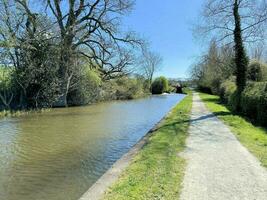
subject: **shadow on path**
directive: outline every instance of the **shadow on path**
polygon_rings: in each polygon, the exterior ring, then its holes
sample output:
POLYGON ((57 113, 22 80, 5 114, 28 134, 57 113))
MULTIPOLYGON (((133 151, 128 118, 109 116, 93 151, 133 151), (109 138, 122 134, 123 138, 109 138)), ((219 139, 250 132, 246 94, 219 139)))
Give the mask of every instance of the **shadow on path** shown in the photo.
POLYGON ((190 122, 190 123, 204 120, 215 117, 216 116, 222 116, 231 115, 231 113, 229 112, 222 111, 218 112, 215 112, 212 114, 209 113, 209 114, 193 119, 188 120, 184 120, 177 122, 165 124, 166 125, 159 127, 161 128, 173 126, 175 127, 177 125, 185 123, 190 122))

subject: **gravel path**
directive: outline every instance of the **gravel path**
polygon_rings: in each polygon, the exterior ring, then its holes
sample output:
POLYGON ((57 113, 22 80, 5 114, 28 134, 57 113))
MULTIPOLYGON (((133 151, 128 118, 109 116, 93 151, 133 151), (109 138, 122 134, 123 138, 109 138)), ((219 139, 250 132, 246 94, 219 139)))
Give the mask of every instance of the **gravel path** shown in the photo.
POLYGON ((212 113, 208 111, 198 94, 194 94, 191 122, 189 130, 190 135, 187 141, 187 148, 183 155, 187 159, 188 163, 183 184, 183 188, 181 196, 181 200, 267 200, 267 171, 265 168, 261 167, 259 161, 240 144, 228 128, 216 117, 212 113))

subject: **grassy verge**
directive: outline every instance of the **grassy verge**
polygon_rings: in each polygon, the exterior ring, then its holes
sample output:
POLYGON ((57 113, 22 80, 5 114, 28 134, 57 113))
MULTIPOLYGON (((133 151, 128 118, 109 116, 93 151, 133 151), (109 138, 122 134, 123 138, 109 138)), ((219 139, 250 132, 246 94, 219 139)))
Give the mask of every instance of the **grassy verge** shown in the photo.
POLYGON ((185 160, 178 155, 185 147, 185 142, 187 135, 187 130, 189 125, 188 120, 190 116, 192 101, 192 95, 190 94, 182 100, 162 122, 151 136, 148 142, 138 154, 130 165, 121 176, 117 182, 108 190, 104 198, 106 200, 117 200, 134 199, 138 200, 147 199, 178 199, 181 187, 180 186, 183 178, 185 165, 185 160))
POLYGON ((267 130, 261 127, 254 126, 254 125, 244 118, 240 116, 232 114, 225 106, 219 103, 219 97, 217 96, 206 94, 200 93, 200 95, 201 99, 205 102, 210 111, 211 111, 220 118, 223 122, 229 126, 232 131, 236 136, 241 143, 260 160, 263 166, 267 167, 267 130))

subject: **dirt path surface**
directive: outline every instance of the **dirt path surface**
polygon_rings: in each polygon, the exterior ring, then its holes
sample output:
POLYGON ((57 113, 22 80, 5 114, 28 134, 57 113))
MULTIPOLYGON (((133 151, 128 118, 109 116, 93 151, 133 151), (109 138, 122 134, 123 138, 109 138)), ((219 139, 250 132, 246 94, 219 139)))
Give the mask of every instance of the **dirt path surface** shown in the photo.
POLYGON ((190 135, 187 141, 187 148, 183 155, 187 160, 188 164, 185 175, 181 197, 182 200, 267 200, 267 170, 261 166, 259 162, 247 149, 243 147, 231 132, 228 127, 210 112, 208 111, 198 94, 194 94, 191 122, 189 130, 190 135))

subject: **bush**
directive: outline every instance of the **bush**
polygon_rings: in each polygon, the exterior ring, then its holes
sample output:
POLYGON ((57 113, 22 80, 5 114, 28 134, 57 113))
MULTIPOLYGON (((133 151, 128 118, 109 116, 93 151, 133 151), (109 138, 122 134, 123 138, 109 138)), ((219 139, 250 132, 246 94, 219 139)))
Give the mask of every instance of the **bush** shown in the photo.
POLYGON ((78 87, 75 90, 71 91, 68 97, 68 103, 71 105, 84 105, 98 101, 100 97, 100 91, 101 79, 98 73, 95 71, 88 68, 82 73, 84 73, 80 78, 78 87))
MULTIPOLYGON (((267 82, 254 82, 250 81, 247 85, 241 96, 240 106, 238 107, 241 107, 241 114, 246 116, 251 119, 255 122, 261 125, 267 126, 267 82)), ((238 99, 236 88, 234 81, 230 79, 221 84, 221 89, 220 96, 222 101, 227 104, 232 111, 234 112, 238 111, 236 109, 238 106, 238 99)))
POLYGON ((240 96, 237 91, 236 89, 229 97, 228 104, 228 106, 230 109, 231 110, 235 113, 240 112, 238 109, 240 106, 239 107, 240 101, 240 96))
POLYGON ((117 85, 116 92, 116 99, 121 100, 128 99, 132 99, 137 98, 144 95, 143 85, 142 81, 139 80, 135 78, 131 78, 123 77, 125 78, 121 78, 116 81, 117 85))
POLYGON ((106 82, 102 85, 101 100, 123 100, 132 99, 144 96, 147 92, 145 88, 146 82, 141 78, 137 78, 121 77, 121 78, 110 80, 106 82))
POLYGON ((256 60, 253 61, 249 64, 247 74, 248 80, 260 82, 261 81, 267 80, 267 66, 266 64, 256 60))
POLYGON ((169 86, 168 85, 168 80, 164 77, 162 76, 157 78, 153 81, 152 86, 152 94, 161 94, 168 91, 169 86))
POLYGON ((252 82, 247 85, 247 86, 243 92, 242 95, 241 99, 241 103, 242 113, 250 118, 254 120, 258 123, 265 126, 267 125, 267 82, 254 83, 252 82))
POLYGON ((236 85, 234 79, 235 78, 230 78, 232 79, 229 79, 224 82, 220 85, 220 97, 223 103, 229 103, 231 98, 231 94, 232 96, 236 89, 236 85))

